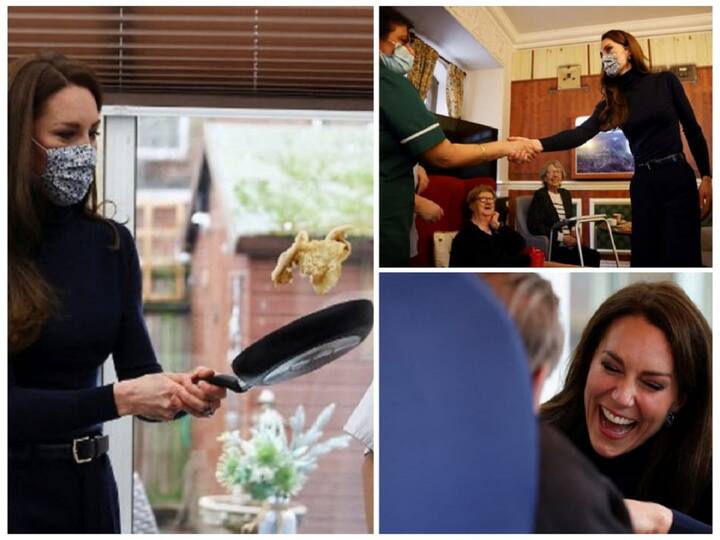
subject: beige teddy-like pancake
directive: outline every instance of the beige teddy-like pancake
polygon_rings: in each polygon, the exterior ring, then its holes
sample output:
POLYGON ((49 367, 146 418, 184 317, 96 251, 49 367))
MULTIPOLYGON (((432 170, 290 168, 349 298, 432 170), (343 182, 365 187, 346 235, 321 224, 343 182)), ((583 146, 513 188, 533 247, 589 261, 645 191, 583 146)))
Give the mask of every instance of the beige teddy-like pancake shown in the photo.
POLYGON ((351 245, 346 238, 346 233, 352 228, 349 224, 334 228, 329 232, 324 240, 310 240, 306 231, 299 232, 293 244, 279 256, 276 266, 271 274, 271 279, 275 285, 292 282, 294 265, 298 265, 301 274, 308 276, 316 293, 325 294, 335 286, 340 277, 343 263, 349 256, 351 252, 351 245))

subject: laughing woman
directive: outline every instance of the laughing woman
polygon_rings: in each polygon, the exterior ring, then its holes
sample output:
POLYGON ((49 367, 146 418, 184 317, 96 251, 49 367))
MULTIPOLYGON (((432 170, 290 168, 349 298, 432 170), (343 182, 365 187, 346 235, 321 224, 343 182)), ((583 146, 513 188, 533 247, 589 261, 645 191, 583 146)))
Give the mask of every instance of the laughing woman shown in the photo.
POLYGON ((500 223, 499 214, 496 210, 496 196, 494 191, 490 186, 480 185, 472 189, 466 197, 466 203, 471 213, 470 218, 452 241, 449 267, 527 267, 530 263, 530 258, 525 252, 525 242, 521 235, 512 229, 500 223))
POLYGON ((711 488, 712 421, 711 414, 711 329, 697 308, 679 287, 671 283, 637 283, 618 291, 603 303, 587 325, 575 350, 563 390, 541 408, 541 418, 563 431, 624 494, 635 531, 639 533, 711 532, 712 511, 711 488))

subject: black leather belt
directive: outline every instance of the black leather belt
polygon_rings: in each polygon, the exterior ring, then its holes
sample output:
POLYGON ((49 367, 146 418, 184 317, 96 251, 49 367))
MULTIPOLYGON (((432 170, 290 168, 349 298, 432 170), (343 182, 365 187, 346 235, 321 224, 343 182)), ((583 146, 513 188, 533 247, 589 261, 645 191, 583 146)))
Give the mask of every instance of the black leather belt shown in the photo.
POLYGON ((655 167, 675 162, 685 161, 685 157, 683 152, 678 153, 663 157, 664 158, 653 159, 637 165, 636 167, 645 167, 650 170, 655 167))
POLYGON ((88 436, 76 439, 69 443, 45 444, 33 444, 9 447, 9 457, 12 459, 19 459, 30 460, 37 459, 66 460, 73 461, 78 464, 88 463, 107 453, 109 449, 109 435, 98 435, 96 436, 88 436))

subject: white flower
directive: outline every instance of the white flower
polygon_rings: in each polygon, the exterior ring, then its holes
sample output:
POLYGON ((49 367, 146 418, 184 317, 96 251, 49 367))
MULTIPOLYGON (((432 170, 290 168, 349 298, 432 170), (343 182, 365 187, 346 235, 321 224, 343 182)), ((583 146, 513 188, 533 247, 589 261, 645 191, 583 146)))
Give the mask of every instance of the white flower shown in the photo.
POLYGON ((283 418, 276 410, 268 409, 259 414, 255 424, 250 431, 251 435, 249 439, 243 439, 238 431, 226 432, 217 437, 224 447, 216 468, 216 479, 229 490, 236 486, 242 486, 254 499, 263 500, 272 496, 293 496, 300 492, 306 481, 308 473, 317 468, 317 459, 335 449, 347 447, 349 440, 348 436, 335 437, 319 443, 323 433, 322 430, 331 418, 335 404, 331 404, 322 411, 307 432, 302 432, 305 422, 305 411, 300 405, 289 421, 291 437, 289 444, 283 418))
POLYGON ((268 467, 257 467, 251 471, 250 476, 250 482, 260 483, 272 481, 274 475, 274 471, 268 467))

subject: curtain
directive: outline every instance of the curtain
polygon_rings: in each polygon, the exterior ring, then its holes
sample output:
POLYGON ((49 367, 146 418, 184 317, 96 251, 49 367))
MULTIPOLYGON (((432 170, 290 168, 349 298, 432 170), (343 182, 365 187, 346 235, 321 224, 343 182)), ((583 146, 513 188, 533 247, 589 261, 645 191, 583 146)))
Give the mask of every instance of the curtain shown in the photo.
POLYGON ((435 67, 439 53, 416 36, 411 45, 415 52, 413 67, 411 71, 408 75, 408 80, 417 88, 422 100, 425 100, 432 81, 435 67))
POLYGON ((466 75, 460 68, 453 64, 449 64, 448 69, 446 91, 446 97, 449 116, 453 118, 460 118, 462 113, 464 80, 466 75))

